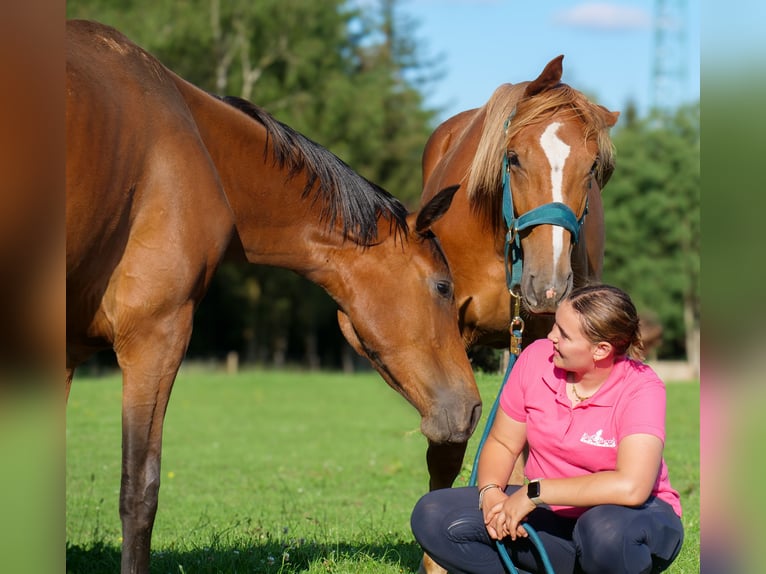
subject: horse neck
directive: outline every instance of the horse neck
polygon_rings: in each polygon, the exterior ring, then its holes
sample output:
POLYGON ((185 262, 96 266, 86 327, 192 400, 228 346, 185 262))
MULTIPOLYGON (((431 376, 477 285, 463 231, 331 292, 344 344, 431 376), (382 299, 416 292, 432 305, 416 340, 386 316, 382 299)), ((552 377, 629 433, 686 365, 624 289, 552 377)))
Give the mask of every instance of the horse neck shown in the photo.
MULTIPOLYGON (((274 165, 271 149, 264 153, 269 144, 265 127, 256 121, 246 117, 242 112, 178 78, 179 86, 195 119, 202 138, 215 165, 235 220, 237 235, 229 252, 230 256, 244 256, 248 262, 291 269, 323 287, 336 299, 343 299, 344 277, 358 265, 362 265, 370 249, 360 247, 356 242, 345 238, 337 223, 331 229, 321 216, 321 202, 303 197, 307 177, 301 173, 290 178, 288 170, 274 165)), ((377 227, 382 242, 390 232, 387 223, 377 227)))
POLYGON ((265 127, 254 120, 249 120, 242 112, 178 78, 177 82, 195 118, 201 136, 216 168, 235 219, 236 230, 245 256, 249 262, 287 268, 315 280, 318 276, 332 272, 335 262, 339 261, 338 252, 357 248, 353 241, 344 241, 340 230, 330 230, 321 218, 320 206, 302 197, 307 179, 302 173, 289 178, 288 170, 274 164, 265 127))

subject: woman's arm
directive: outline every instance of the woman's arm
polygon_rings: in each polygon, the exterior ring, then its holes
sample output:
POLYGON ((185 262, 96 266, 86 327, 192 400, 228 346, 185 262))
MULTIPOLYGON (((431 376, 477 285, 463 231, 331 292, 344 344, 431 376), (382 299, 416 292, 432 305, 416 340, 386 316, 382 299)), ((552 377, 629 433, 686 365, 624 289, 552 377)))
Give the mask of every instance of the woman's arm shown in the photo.
MULTIPOLYGON (((638 506, 646 502, 657 479, 662 457, 663 443, 658 436, 647 434, 634 434, 626 437, 619 443, 616 469, 612 471, 603 471, 576 477, 553 479, 544 479, 540 481, 540 499, 544 504, 584 507, 589 507, 604 504, 614 504, 626 506, 638 506)), ((499 504, 500 508, 493 517, 494 537, 502 537, 508 534, 514 540, 519 536, 526 536, 522 521, 536 506, 527 496, 526 489, 522 488, 514 493, 499 504)))
POLYGON ((477 472, 477 485, 480 489, 487 484, 496 484, 504 489, 507 484, 516 461, 526 442, 526 425, 510 418, 502 409, 498 409, 492 426, 483 446, 480 455, 477 472))
POLYGON ((516 461, 526 442, 526 425, 512 419, 501 409, 497 409, 493 424, 481 450, 477 471, 477 485, 480 490, 485 489, 481 498, 481 505, 488 531, 493 538, 501 538, 494 526, 495 518, 502 507, 502 503, 507 497, 504 491, 513 470, 516 461))
POLYGON ((664 445, 659 437, 648 434, 634 434, 626 437, 619 443, 615 470, 599 472, 583 476, 563 479, 546 479, 541 482, 541 499, 545 504, 588 507, 603 504, 616 504, 626 506, 639 506, 647 500, 657 479, 662 459, 664 445))

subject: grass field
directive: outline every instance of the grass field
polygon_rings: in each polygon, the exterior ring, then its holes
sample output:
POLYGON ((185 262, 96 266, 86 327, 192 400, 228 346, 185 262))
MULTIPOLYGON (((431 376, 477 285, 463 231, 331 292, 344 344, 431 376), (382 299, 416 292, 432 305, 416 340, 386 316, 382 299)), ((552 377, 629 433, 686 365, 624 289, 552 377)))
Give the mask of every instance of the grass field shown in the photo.
MULTIPOLYGON (((416 572, 422 554, 409 529, 410 510, 427 488, 426 441, 419 431, 419 415, 374 373, 354 374, 255 371, 232 375, 188 371, 178 375, 165 424, 160 501, 153 534, 152 573, 364 573, 387 574, 416 572)), ((121 378, 113 376, 96 379, 75 378, 67 409, 66 513, 67 573, 118 572, 121 532, 117 506, 120 480, 120 414, 121 378)), ((687 538, 682 553, 668 572, 675 574, 699 573, 699 383, 668 384, 668 438, 665 452, 674 486, 681 492, 687 538)), ((477 375, 485 405, 493 401, 500 383, 499 376, 477 375)), ((483 422, 470 445, 464 469, 456 484, 466 484, 483 422)))

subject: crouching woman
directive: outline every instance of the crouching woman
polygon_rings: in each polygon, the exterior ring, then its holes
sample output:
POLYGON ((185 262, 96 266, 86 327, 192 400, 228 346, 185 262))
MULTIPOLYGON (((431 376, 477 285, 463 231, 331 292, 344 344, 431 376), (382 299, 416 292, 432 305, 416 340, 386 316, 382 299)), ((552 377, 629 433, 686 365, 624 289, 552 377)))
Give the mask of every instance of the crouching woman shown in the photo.
POLYGON ((410 522, 415 537, 426 553, 452 574, 505 574, 497 543, 504 545, 518 570, 531 573, 545 571, 523 525, 528 523, 536 529, 556 573, 615 574, 662 572, 678 556, 684 537, 678 492, 672 488, 664 457, 666 388, 653 369, 635 359, 642 351, 637 312, 627 293, 607 285, 592 285, 573 291, 559 306, 549 336, 530 345, 520 354, 504 387, 496 417, 479 456, 477 486, 438 490, 426 494, 415 506, 410 522), (513 466, 526 443, 530 446, 524 473, 529 482, 523 487, 507 485, 513 466))

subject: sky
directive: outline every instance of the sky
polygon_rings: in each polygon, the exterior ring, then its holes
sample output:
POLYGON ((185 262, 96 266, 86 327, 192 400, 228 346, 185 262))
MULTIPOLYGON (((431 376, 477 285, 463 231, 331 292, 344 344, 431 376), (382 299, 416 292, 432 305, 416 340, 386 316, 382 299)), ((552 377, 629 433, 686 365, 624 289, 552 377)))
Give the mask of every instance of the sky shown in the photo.
MULTIPOLYGON (((653 65, 655 50, 655 0, 614 0, 597 2, 572 0, 519 1, 515 0, 402 0, 399 12, 414 21, 414 31, 422 60, 435 59, 443 75, 429 87, 426 100, 429 105, 443 109, 439 116, 442 120, 460 111, 483 105, 499 84, 527 81, 536 78, 548 62, 560 54, 564 55, 562 80, 613 111, 623 111, 628 102, 633 102, 642 116, 653 106, 653 65)), ((666 34, 667 46, 674 48, 671 59, 665 58, 665 68, 679 70, 666 92, 669 106, 698 101, 700 80, 700 4, 698 0, 664 0, 672 9, 674 32, 666 34)))

